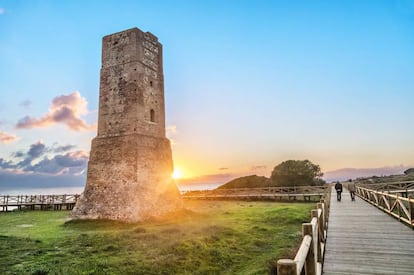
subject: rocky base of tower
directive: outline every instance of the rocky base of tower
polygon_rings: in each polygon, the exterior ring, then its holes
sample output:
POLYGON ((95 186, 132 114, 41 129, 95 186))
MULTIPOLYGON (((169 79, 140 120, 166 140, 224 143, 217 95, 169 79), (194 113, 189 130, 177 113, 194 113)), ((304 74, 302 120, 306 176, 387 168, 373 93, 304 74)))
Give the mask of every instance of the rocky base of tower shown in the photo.
POLYGON ((130 222, 138 222, 150 218, 164 215, 182 208, 182 201, 178 190, 171 177, 173 171, 172 154, 169 140, 165 138, 159 138, 137 134, 132 135, 96 138, 92 142, 92 147, 88 170, 87 183, 83 193, 72 212, 72 218, 79 219, 103 219, 118 220, 130 222))

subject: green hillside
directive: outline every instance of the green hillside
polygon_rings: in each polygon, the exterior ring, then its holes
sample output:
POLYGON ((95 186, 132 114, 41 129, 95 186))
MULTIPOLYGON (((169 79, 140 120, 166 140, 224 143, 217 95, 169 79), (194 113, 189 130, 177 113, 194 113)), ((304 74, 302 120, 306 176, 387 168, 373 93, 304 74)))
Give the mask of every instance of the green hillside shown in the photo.
POLYGON ((246 188, 267 187, 272 185, 271 181, 268 177, 253 175, 249 175, 251 176, 248 176, 237 178, 228 182, 217 188, 218 189, 241 188, 246 188))

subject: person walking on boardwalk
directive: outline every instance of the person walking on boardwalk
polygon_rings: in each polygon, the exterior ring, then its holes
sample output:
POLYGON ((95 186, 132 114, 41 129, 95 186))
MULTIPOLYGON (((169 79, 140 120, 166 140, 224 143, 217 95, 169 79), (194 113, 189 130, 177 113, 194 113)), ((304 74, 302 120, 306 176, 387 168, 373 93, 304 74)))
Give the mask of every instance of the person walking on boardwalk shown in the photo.
POLYGON ((343 188, 342 189, 342 185, 339 181, 335 184, 335 188, 337 193, 337 201, 341 201, 341 195, 343 188))
POLYGON ((355 201, 355 195, 356 187, 354 182, 352 182, 352 179, 350 179, 348 185, 348 189, 350 193, 351 199, 353 201, 355 201))

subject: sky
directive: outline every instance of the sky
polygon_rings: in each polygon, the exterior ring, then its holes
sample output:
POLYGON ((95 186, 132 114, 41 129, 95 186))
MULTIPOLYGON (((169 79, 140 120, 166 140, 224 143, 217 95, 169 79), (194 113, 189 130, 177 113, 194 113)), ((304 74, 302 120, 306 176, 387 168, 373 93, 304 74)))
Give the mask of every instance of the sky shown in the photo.
POLYGON ((181 173, 181 184, 200 183, 222 183, 235 177, 253 174, 269 176, 274 166, 288 159, 308 159, 319 165, 324 173, 344 168, 373 169, 400 172, 414 165, 414 130, 412 126, 414 93, 414 0, 331 0, 249 1, 245 0, 205 1, 46 1, 0 0, 0 187, 84 185, 91 140, 96 135, 102 36, 134 27, 153 33, 163 45, 167 136, 171 139, 175 169, 181 173))

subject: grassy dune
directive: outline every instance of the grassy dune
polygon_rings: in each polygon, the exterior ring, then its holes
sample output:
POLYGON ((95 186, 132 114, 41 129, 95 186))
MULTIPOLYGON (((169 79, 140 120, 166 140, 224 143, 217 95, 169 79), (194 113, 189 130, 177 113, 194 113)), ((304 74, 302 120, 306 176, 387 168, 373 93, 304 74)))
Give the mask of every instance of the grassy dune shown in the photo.
POLYGON ((272 263, 279 257, 290 256, 300 241, 300 223, 309 221, 309 213, 314 204, 303 204, 263 202, 205 201, 188 201, 185 210, 172 216, 144 223, 128 224, 110 221, 77 221, 65 222, 69 213, 65 211, 0 213, 0 274, 268 274, 272 263))

